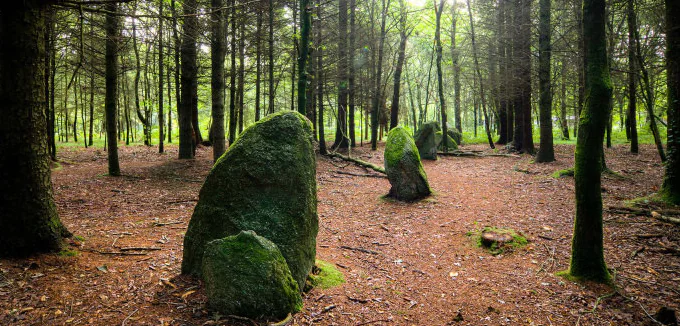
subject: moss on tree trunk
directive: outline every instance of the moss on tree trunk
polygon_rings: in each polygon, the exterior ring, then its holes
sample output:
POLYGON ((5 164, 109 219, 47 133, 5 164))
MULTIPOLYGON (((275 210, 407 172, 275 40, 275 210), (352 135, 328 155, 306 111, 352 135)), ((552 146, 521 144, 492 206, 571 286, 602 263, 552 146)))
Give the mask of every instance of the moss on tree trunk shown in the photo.
POLYGON ((602 201, 601 192, 602 146, 608 114, 607 110, 612 91, 606 52, 605 15, 605 0, 585 0, 584 5, 584 28, 586 79, 586 101, 584 109, 580 116, 575 158, 575 182, 576 212, 569 274, 576 278, 608 283, 610 277, 604 260, 603 241, 602 201))

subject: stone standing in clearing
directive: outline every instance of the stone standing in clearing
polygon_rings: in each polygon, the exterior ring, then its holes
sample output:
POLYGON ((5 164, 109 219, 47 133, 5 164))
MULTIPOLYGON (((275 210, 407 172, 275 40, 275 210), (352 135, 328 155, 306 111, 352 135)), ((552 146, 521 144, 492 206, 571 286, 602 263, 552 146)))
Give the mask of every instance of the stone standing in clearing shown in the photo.
POLYGON ((315 260, 318 226, 316 184, 316 166, 312 140, 312 125, 304 116, 291 110, 271 115, 245 130, 216 163, 207 178, 200 192, 200 196, 185 235, 182 268, 182 273, 200 276, 203 253, 207 242, 237 234, 242 230, 252 230, 276 244, 286 260, 293 276, 301 290, 315 260))
POLYGON ((203 275, 209 307, 222 314, 242 316, 259 319, 264 318, 284 318, 289 313, 300 311, 302 307, 302 300, 297 282, 293 278, 286 262, 276 245, 267 239, 257 235, 252 231, 242 231, 237 235, 211 241, 207 243, 203 259, 203 275))
POLYGON ((416 131, 415 138, 415 143, 419 152, 420 158, 425 159, 433 160, 437 160, 437 152, 438 142, 436 137, 436 133, 441 130, 438 123, 433 121, 434 122, 428 122, 423 124, 420 129, 416 131))
POLYGON ((432 193, 428 183, 426 175, 422 165, 417 147, 409 131, 402 127, 396 127, 389 132, 384 154, 386 174, 391 185, 389 196, 399 200, 412 201, 426 197, 432 193))

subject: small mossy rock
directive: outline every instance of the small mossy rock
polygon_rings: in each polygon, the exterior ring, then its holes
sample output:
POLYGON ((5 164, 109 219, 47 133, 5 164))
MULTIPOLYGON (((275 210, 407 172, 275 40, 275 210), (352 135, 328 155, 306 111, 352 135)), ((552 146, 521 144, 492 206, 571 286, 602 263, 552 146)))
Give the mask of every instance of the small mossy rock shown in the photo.
MULTIPOLYGON (((448 150, 457 150, 458 148, 458 144, 449 134, 447 146, 448 150)), ((443 151, 443 136, 442 138, 443 133, 441 131, 436 133, 436 140, 438 144, 438 150, 443 151)))
POLYGON ((437 160, 437 151, 438 143, 436 138, 436 134, 440 129, 439 124, 435 121, 424 123, 414 136, 416 145, 421 159, 437 160))
POLYGON ((462 133, 460 133, 457 129, 448 127, 447 132, 448 134, 458 145, 462 144, 462 133))
POLYGON ((311 124, 303 115, 292 111, 284 111, 269 116, 245 130, 229 149, 218 159, 201 189, 199 199, 191 219, 185 236, 182 266, 182 273, 201 276, 202 256, 207 242, 237 234, 242 230, 252 230, 276 244, 286 260, 293 276, 301 289, 315 262, 318 226, 316 186, 316 167, 311 124))
POLYGON ((292 276, 287 263, 277 246, 272 242, 252 231, 241 231, 238 235, 226 237, 208 242, 205 247, 202 264, 203 276, 209 308, 225 315, 235 315, 258 319, 263 318, 284 318, 289 313, 300 311, 302 307, 302 300, 297 283, 292 276))
POLYGON ((432 193, 427 178, 426 174, 421 163, 419 153, 415 143, 409 132, 404 127, 396 127, 389 131, 385 149, 384 160, 386 174, 391 185, 392 186, 388 195, 393 198, 405 201, 414 201, 426 197, 432 193))
POLYGON ((494 231, 484 231, 481 235, 481 244, 486 247, 490 248, 494 246, 500 247, 509 242, 514 241, 512 235, 506 233, 502 233, 494 231))

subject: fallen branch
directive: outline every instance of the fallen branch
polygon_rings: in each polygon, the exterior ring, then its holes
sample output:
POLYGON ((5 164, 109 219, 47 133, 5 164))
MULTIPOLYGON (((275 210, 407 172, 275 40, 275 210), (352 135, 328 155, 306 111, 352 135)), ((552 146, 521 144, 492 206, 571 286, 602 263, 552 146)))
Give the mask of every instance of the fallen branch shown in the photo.
POLYGON ((161 248, 155 247, 125 247, 118 249, 122 252, 131 251, 142 251, 147 250, 151 251, 156 250, 161 250, 161 248))
POLYGON ((94 249, 82 249, 85 251, 91 252, 104 255, 111 255, 130 256, 135 256, 148 255, 145 253, 125 252, 113 252, 101 251, 94 249))
POLYGON ((374 170, 374 171, 382 173, 386 173, 384 169, 378 166, 368 162, 353 158, 337 153, 332 152, 327 154, 328 157, 335 158, 339 158, 346 161, 352 162, 362 167, 374 170))
POLYGON ((680 225, 680 218, 677 218, 660 214, 656 212, 652 212, 651 215, 654 218, 661 221, 677 225, 680 225))
POLYGON ((466 151, 454 150, 456 151, 448 152, 438 152, 437 155, 447 156, 466 157, 507 157, 520 158, 521 156, 513 154, 502 154, 498 153, 494 154, 481 154, 476 152, 470 151, 466 151))
POLYGON ((183 223, 185 221, 179 220, 175 221, 167 222, 156 222, 155 221, 154 226, 163 226, 177 224, 183 223))
POLYGON ((365 174, 361 174, 343 171, 339 170, 334 171, 339 174, 354 176, 363 177, 383 178, 387 178, 386 177, 385 175, 365 174))
POLYGON ((346 246, 342 245, 344 246, 340 246, 341 249, 351 250, 360 252, 372 254, 377 255, 380 253, 372 250, 362 248, 358 248, 346 246))
POLYGON ((289 313, 286 318, 281 321, 274 323, 270 323, 269 326, 286 326, 290 324, 293 320, 292 317, 293 316, 289 313))

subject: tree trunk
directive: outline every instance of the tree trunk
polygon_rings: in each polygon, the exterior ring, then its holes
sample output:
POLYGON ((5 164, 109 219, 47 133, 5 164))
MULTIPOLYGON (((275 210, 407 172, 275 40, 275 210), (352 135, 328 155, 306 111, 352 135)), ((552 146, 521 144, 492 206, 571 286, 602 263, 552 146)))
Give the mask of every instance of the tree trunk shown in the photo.
POLYGON ((196 0, 185 0, 183 6, 184 21, 183 28, 183 39, 181 45, 181 99, 180 106, 178 110, 179 130, 179 159, 190 159, 194 158, 197 141, 197 134, 193 127, 192 116, 195 107, 197 107, 197 52, 196 43, 198 31, 198 23, 196 13, 196 0))
POLYGON ((111 176, 120 176, 120 170, 118 157, 117 130, 117 120, 118 82, 119 64, 117 59, 120 35, 119 18, 117 17, 118 7, 117 3, 112 2, 106 4, 107 11, 105 27, 106 31, 106 52, 105 56, 106 68, 106 85, 105 108, 108 158, 108 174, 111 176))
POLYGON ((217 10, 225 5, 225 0, 212 0, 211 25, 211 64, 212 72, 211 76, 212 130, 211 137, 213 149, 213 160, 216 162, 219 157, 225 152, 224 89, 225 85, 224 74, 224 61, 226 53, 226 37, 224 15, 225 10, 217 10))
POLYGON ((533 154, 534 148, 532 133, 531 106, 531 73, 530 30, 531 22, 530 18, 531 4, 531 0, 517 0, 515 8, 515 41, 514 53, 515 61, 512 63, 517 66, 517 73, 518 85, 516 90, 515 115, 514 149, 519 152, 533 154))
POLYGON ((268 102, 268 114, 274 113, 274 94, 275 96, 274 82, 274 34, 273 30, 274 26, 274 0, 269 0, 269 26, 268 41, 269 45, 268 50, 269 77, 268 102))
POLYGON ((255 38, 256 46, 256 69, 255 92, 255 122, 259 121, 261 116, 260 100, 261 94, 261 80, 262 50, 261 43, 263 19, 262 14, 258 14, 257 17, 256 34, 255 38))
POLYGON ((307 91, 306 87, 308 78, 306 69, 307 65, 307 61, 309 54, 309 36, 311 28, 311 18, 310 12, 311 8, 308 8, 309 0, 300 0, 300 41, 298 63, 299 74, 297 99, 298 111, 303 115, 307 116, 307 91))
MULTIPOLYGON (((175 0, 171 0, 171 6, 173 26, 174 54, 174 64, 175 98, 177 114, 178 121, 179 119, 179 113, 181 106, 181 95, 180 88, 181 84, 180 79, 180 62, 181 44, 180 39, 178 34, 177 23, 177 15, 176 11, 175 0)), ((169 124, 168 130, 170 134, 171 127, 169 124)), ((168 142, 171 142, 171 138, 169 135, 168 142)), ((169 123, 173 120, 169 119, 169 123)))
POLYGON ((159 55, 158 60, 159 69, 158 74, 158 113, 159 135, 159 153, 164 153, 164 108, 163 110, 164 100, 163 94, 164 90, 163 88, 164 68, 164 52, 163 33, 163 14, 164 0, 159 0, 159 15, 158 19, 159 23, 158 38, 159 38, 158 51, 159 55))
MULTIPOLYGON (((470 21, 471 35, 472 47, 473 52, 473 56, 477 78, 479 81, 480 94, 481 102, 484 118, 484 124, 488 142, 491 149, 494 149, 495 147, 491 134, 490 129, 490 125, 489 116, 487 112, 486 100, 484 90, 484 85, 481 74, 477 52, 477 48, 475 38, 475 33, 474 29, 472 12, 469 0, 467 0, 467 4, 470 21)), ((446 134, 445 133, 443 139, 447 139, 446 134)), ((441 89, 440 92, 444 92, 441 89)), ((441 75, 439 78, 441 79, 441 75)), ((443 102, 442 107, 443 109, 443 102)))
POLYGON ((45 14, 49 9, 45 1, 28 0, 17 2, 3 2, 0 7, 0 111, 0 181, 0 250, 0 257, 15 256, 26 256, 35 253, 60 250, 62 242, 61 237, 70 235, 59 219, 53 198, 50 174, 50 161, 47 144, 45 108, 47 104, 45 90, 45 41, 44 37, 46 29, 45 14))
POLYGON ((378 55, 374 79, 375 85, 372 101, 371 130, 371 150, 377 150, 378 134, 378 126, 379 122, 378 117, 380 108, 381 90, 382 69, 384 46, 386 35, 386 23, 387 13, 389 6, 389 0, 382 0, 381 21, 380 38, 378 48, 378 55))
POLYGON ((551 24, 550 20, 551 10, 551 0, 539 0, 539 87, 540 97, 539 102, 540 110, 540 146, 535 159, 536 162, 551 162, 555 160, 553 144, 552 117, 552 101, 551 78, 551 24))
MULTIPOLYGON (((134 85, 135 107, 138 119, 139 119, 143 126, 144 136, 144 144, 149 147, 150 144, 150 120, 148 115, 145 116, 141 109, 140 103, 139 92, 139 86, 141 70, 141 64, 137 41, 136 24, 136 18, 132 18, 132 35, 133 47, 135 55, 135 61, 136 65, 135 74, 134 85)), ((136 1, 135 3, 135 9, 133 9, 133 14, 136 14, 136 1)))
MULTIPOLYGON (((322 32, 321 20, 317 19, 316 29, 317 51, 315 51, 317 58, 316 81, 317 79, 317 97, 318 105, 317 103, 318 117, 318 126, 319 148, 320 154, 324 155, 328 154, 325 141, 324 120, 323 87, 324 89, 323 80, 323 47, 321 46, 322 32)), ((317 17, 321 17, 321 0, 317 0, 317 17)))
POLYGON ((680 4, 674 0, 665 0, 666 10, 665 14, 666 22, 666 73, 668 89, 667 99, 668 107, 667 113, 668 117, 667 142, 667 158, 663 183, 660 192, 664 199, 676 205, 680 205, 680 4))
POLYGON ((636 114, 637 116, 636 99, 637 76, 639 71, 637 65, 636 52, 635 31, 637 28, 636 18, 634 6, 634 0, 627 0, 628 38, 628 101, 627 122, 628 134, 630 137, 630 153, 639 153, 636 114))
POLYGON ((400 41, 398 51, 398 56, 394 74, 393 96, 390 111, 390 130, 398 126, 399 112, 400 89, 402 69, 405 61, 405 52, 408 36, 406 29, 407 11, 403 0, 400 0, 400 41))
POLYGON ((239 61, 237 89, 238 99, 238 134, 243 133, 244 121, 244 109, 245 67, 245 26, 243 17, 239 17, 239 39, 238 43, 239 53, 239 61))
POLYGON ((350 26, 348 57, 349 63, 349 74, 348 78, 349 88, 348 92, 349 102, 349 134, 350 146, 356 147, 355 126, 355 77, 356 71, 354 61, 355 44, 356 34, 356 0, 350 0, 349 4, 350 26))
POLYGON ((236 52, 237 48, 236 37, 236 17, 235 0, 230 1, 231 8, 230 23, 231 27, 230 34, 231 32, 230 53, 230 87, 229 92, 230 96, 229 107, 229 128, 228 135, 229 147, 234 143, 236 137, 237 119, 238 121, 236 106, 236 52))
POLYGON ((461 99, 460 95, 461 87, 460 80, 461 68, 459 62, 459 51, 456 45, 456 32, 457 22, 456 5, 451 5, 452 14, 451 37, 451 43, 452 61, 454 77, 454 111, 455 127, 458 131, 458 132, 462 133, 461 106, 461 99))
POLYGON ((344 149, 349 147, 349 139, 347 133, 348 86, 347 73, 348 66, 347 51, 347 0, 338 0, 338 8, 339 12, 338 17, 338 88, 337 111, 337 120, 335 138, 332 149, 344 149))
POLYGON ((608 282, 610 277, 605 264, 603 248, 603 225, 601 188, 602 146, 607 117, 607 106, 612 93, 607 61, 605 23, 605 0, 585 0, 583 9, 585 60, 586 73, 585 77, 587 102, 580 118, 575 159, 575 186, 576 212, 569 274, 574 277, 599 282, 608 282))
MULTIPOLYGON (((435 3, 436 26, 435 29, 435 41, 437 74, 438 86, 438 94, 440 106, 442 133, 442 143, 444 153, 448 152, 448 132, 446 108, 444 94, 442 63, 441 25, 441 16, 444 9, 445 0, 440 0, 439 6, 438 10, 435 3)), ((493 142, 491 146, 493 147, 493 142)))
POLYGON ((570 140, 569 130, 569 126, 567 120, 566 87, 566 65, 564 57, 561 62, 561 88, 560 111, 560 120, 562 136, 565 140, 570 140))

